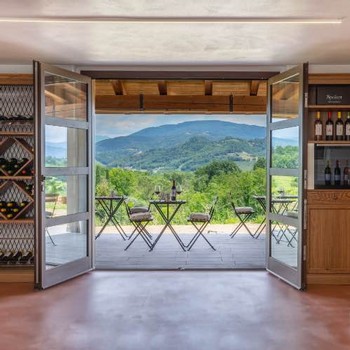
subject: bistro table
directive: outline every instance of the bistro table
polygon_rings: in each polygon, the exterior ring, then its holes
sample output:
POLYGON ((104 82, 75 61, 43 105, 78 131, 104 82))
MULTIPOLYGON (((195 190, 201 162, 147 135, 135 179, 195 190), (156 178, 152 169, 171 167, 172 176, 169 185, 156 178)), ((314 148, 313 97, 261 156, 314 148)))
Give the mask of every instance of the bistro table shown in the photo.
POLYGON ((150 204, 154 206, 162 218, 165 224, 161 231, 156 238, 150 250, 151 252, 167 228, 169 228, 172 234, 173 234, 183 251, 186 251, 186 247, 185 245, 171 224, 171 223, 181 206, 187 202, 184 200, 172 200, 174 201, 168 200, 150 200, 150 204))
MULTIPOLYGON (((273 197, 271 201, 272 207, 272 212, 276 214, 284 215, 289 210, 293 211, 297 208, 298 202, 298 196, 292 195, 287 195, 283 196, 273 197), (292 208, 289 207, 292 206, 292 208)), ((266 203, 266 196, 253 196, 253 198, 257 200, 260 205, 266 214, 267 208, 266 203)), ((263 219, 258 228, 255 234, 260 235, 266 226, 266 215, 263 219)), ((276 223, 273 228, 273 231, 280 224, 276 223)), ((278 244, 280 240, 275 236, 274 236, 278 244)), ((280 228, 283 234, 285 230, 283 230, 280 228)))
POLYGON ((109 222, 112 222, 118 232, 125 241, 128 237, 120 224, 116 218, 116 214, 118 210, 125 200, 127 198, 124 196, 100 196, 95 198, 97 202, 102 208, 103 212, 107 214, 107 219, 106 221, 98 233, 95 238, 96 239, 102 234, 109 222))

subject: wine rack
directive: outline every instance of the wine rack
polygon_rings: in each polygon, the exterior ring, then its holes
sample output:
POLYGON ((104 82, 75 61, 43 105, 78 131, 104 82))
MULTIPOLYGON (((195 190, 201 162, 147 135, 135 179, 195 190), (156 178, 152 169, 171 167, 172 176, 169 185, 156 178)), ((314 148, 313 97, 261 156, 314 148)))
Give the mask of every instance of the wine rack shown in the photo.
POLYGON ((34 153, 33 85, 0 85, 0 266, 20 266, 33 264, 34 238, 34 153))

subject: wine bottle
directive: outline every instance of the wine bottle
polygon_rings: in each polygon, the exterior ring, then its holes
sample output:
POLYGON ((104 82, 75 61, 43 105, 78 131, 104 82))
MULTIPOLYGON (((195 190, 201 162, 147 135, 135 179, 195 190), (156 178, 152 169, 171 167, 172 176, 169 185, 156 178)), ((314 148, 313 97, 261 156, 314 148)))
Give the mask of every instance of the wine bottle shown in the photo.
POLYGON ((327 186, 331 185, 331 169, 329 163, 329 161, 327 161, 327 165, 326 165, 324 173, 325 179, 325 185, 327 186))
POLYGON ((12 264, 15 264, 19 262, 19 260, 22 255, 23 254, 19 251, 17 251, 12 257, 10 260, 11 265, 12 264))
POLYGON ((175 180, 173 180, 173 184, 171 190, 171 200, 174 201, 176 200, 176 187, 175 180))
POLYGON ((346 160, 346 164, 343 170, 343 184, 345 187, 349 186, 350 182, 349 184, 349 175, 348 160, 346 160))
POLYGON ((334 124, 332 120, 332 113, 330 112, 328 112, 328 118, 326 122, 326 140, 329 141, 333 140, 334 134, 334 124))
POLYGON ((2 256, 1 262, 7 264, 7 262, 9 262, 13 256, 13 252, 6 252, 3 257, 2 256))
POLYGON ((316 119, 314 125, 314 137, 316 141, 321 141, 323 136, 323 127, 322 122, 320 118, 320 111, 317 111, 316 119))
POLYGON ((343 140, 344 130, 344 124, 341 118, 341 113, 339 110, 337 114, 337 119, 335 125, 335 138, 337 141, 341 141, 343 140))
POLYGON ((336 165, 334 171, 334 185, 339 186, 341 183, 341 170, 339 164, 339 160, 336 160, 336 165))
POLYGON ((345 139, 346 141, 350 141, 350 112, 348 112, 346 121, 345 122, 345 139))
POLYGON ((31 257, 32 259, 33 253, 30 251, 26 252, 28 253, 22 254, 22 255, 20 259, 19 258, 19 263, 24 264, 26 264, 30 259, 31 257))

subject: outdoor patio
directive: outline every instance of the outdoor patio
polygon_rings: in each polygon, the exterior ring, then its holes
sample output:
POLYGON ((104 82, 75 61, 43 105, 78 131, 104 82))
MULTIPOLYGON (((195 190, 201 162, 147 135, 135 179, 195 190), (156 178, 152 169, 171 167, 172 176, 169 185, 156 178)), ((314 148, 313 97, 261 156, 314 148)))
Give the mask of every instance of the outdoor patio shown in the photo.
MULTIPOLYGON (((252 238, 246 231, 242 230, 232 239, 229 235, 237 225, 210 225, 204 234, 216 250, 212 250, 201 236, 191 250, 184 252, 181 248, 173 235, 169 232, 163 235, 154 249, 151 253, 140 236, 130 247, 127 251, 124 250, 129 242, 123 240, 113 227, 107 227, 103 234, 96 241, 96 267, 102 269, 258 269, 265 268, 265 235, 263 234, 257 239, 252 238)), ((295 257, 295 248, 289 246, 284 242, 280 242, 273 251, 292 264, 295 257)), ((195 233, 191 225, 174 225, 175 229, 186 245, 195 233)), ((155 234, 159 232, 160 226, 149 226, 149 231, 155 234)), ((124 226, 126 233, 132 232, 132 227, 124 226)), ((249 227, 254 231, 258 225, 253 224, 249 227)))

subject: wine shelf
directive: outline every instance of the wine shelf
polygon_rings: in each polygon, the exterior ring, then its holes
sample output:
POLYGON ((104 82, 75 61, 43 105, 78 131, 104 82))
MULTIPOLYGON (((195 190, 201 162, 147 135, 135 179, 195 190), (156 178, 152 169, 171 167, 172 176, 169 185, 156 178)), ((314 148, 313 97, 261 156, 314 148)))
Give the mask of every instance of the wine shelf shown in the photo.
POLYGON ((20 261, 2 261, 1 255, 10 252, 16 254, 34 251, 34 201, 33 188, 34 178, 33 174, 34 158, 34 123, 33 116, 34 112, 33 99, 33 85, 0 85, 0 156, 1 160, 0 171, 0 199, 2 207, 6 209, 0 212, 0 267, 28 266, 32 266, 33 258, 31 258, 31 262, 20 263, 20 261), (11 218, 7 217, 9 214, 14 216, 11 218), (8 206, 9 202, 13 204, 8 206))
POLYGON ((341 110, 350 110, 350 105, 309 105, 308 108, 310 110, 316 110, 314 111, 321 110, 330 110, 334 111, 341 110))

